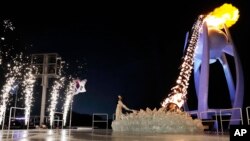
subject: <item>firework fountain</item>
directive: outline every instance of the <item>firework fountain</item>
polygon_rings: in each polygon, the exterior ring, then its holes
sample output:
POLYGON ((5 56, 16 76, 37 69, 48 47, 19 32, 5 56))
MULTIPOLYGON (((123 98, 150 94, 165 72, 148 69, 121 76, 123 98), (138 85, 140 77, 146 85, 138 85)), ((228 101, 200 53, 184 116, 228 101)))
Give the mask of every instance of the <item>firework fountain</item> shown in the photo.
POLYGON ((34 68, 30 67, 29 67, 25 69, 26 73, 24 75, 24 81, 22 83, 23 88, 24 86, 24 91, 23 91, 25 98, 25 124, 26 126, 29 121, 29 120, 31 109, 32 104, 33 100, 33 90, 35 81, 35 77, 32 73, 32 72, 34 68))
MULTIPOLYGON (((237 21, 238 17, 238 10, 230 4, 223 4, 222 7, 207 15, 200 15, 194 24, 192 28, 191 32, 184 57, 180 68, 180 72, 178 77, 176 81, 176 85, 170 89, 171 91, 166 99, 162 103, 162 108, 151 110, 148 107, 145 111, 141 109, 140 111, 127 114, 122 116, 121 120, 117 119, 112 122, 112 129, 115 131, 125 131, 140 132, 163 133, 199 133, 203 132, 204 128, 200 119, 192 119, 189 114, 181 110, 185 101, 186 101, 187 91, 189 85, 189 81, 194 65, 197 66, 197 59, 201 56, 199 51, 203 48, 205 52, 209 52, 207 45, 209 40, 201 40, 208 36, 204 36, 209 32, 207 26, 219 29, 226 26, 229 27, 237 21), (229 11, 224 11, 224 9, 229 9, 229 11)), ((207 95, 203 96, 204 90, 203 93, 198 95, 200 101, 198 106, 202 105, 200 110, 206 110, 206 105, 207 95)), ((235 91, 240 91, 236 95, 240 97, 238 101, 234 101, 234 106, 240 106, 242 101, 242 94, 241 92, 243 88, 239 88, 235 91)), ((217 54, 221 54, 222 50, 214 49, 210 47, 211 52, 216 52, 217 54)), ((209 86, 199 85, 199 90, 202 90, 209 86)), ((204 78, 200 77, 200 82, 206 79, 206 83, 208 80, 208 75, 204 78)), ((209 58, 209 54, 205 53, 202 58, 209 58)), ((214 54, 211 54, 211 62, 214 62, 214 54)), ((225 69, 226 76, 232 75, 230 74, 228 75, 229 70, 225 69)), ((235 51, 230 54, 234 54, 237 61, 237 55, 235 51)), ((206 68, 202 66, 201 70, 203 73, 206 68)), ((210 41, 212 47, 214 40, 210 39, 213 41, 210 41)), ((237 78, 243 79, 240 74, 237 78)), ((235 96, 231 96, 232 101, 235 96)), ((236 65, 240 65, 239 64, 236 60, 236 65)), ((204 60, 205 59, 200 59, 200 62, 204 60)), ((228 32, 226 27, 224 30, 228 32)), ((221 46, 221 41, 218 42, 221 46)), ((223 52, 229 52, 228 50, 223 52)), ((243 87, 238 85, 237 87, 243 87)), ((222 44, 225 45, 224 42, 222 44)), ((222 36, 215 36, 218 37, 222 36)), ((239 73, 240 71, 236 72, 239 73)))
POLYGON ((66 92, 65 102, 63 106, 63 123, 64 127, 66 125, 67 117, 68 112, 70 107, 73 100, 73 97, 75 93, 75 83, 72 81, 70 81, 67 87, 66 92))
MULTIPOLYGON (((5 44, 12 40, 8 38, 7 39, 3 36, 1 34, 1 43, 3 43, 0 50, 0 59, 2 67, 5 72, 7 72, 5 76, 5 83, 3 86, 2 91, 1 89, 2 94, 0 98, 0 124, 5 121, 4 120, 7 108, 7 105, 9 102, 10 91, 19 84, 21 84, 23 90, 22 94, 24 95, 25 99, 24 104, 25 102, 25 126, 28 123, 30 114, 33 96, 33 87, 35 80, 34 76, 32 74, 32 70, 33 72, 35 68, 31 66, 29 62, 30 62, 29 58, 28 56, 24 56, 23 52, 17 52, 13 45, 12 44, 8 45, 9 44, 5 44), (5 43, 5 40, 8 40, 8 42, 5 43), (17 84, 16 82, 23 82, 17 84)), ((15 28, 10 20, 4 20, 3 23, 3 33, 7 32, 8 30, 13 31, 15 28)))
POLYGON ((1 98, 0 113, 0 124, 2 124, 3 119, 4 121, 6 109, 9 98, 9 93, 11 89, 13 84, 14 84, 15 80, 16 80, 15 77, 10 77, 5 81, 7 81, 5 85, 3 87, 1 98))
MULTIPOLYGON (((0 113, 0 122, 1 124, 4 119, 5 115, 8 102, 9 102, 9 94, 16 81, 22 82, 22 86, 24 91, 22 92, 25 98, 25 125, 27 125, 29 119, 31 108, 33 96, 33 87, 35 82, 35 78, 32 73, 32 71, 35 69, 32 67, 27 63, 22 62, 23 60, 23 55, 22 53, 16 57, 13 62, 14 62, 12 66, 12 64, 8 64, 8 69, 6 69, 10 72, 5 75, 6 78, 6 82, 4 86, 3 86, 1 98, 0 113), (24 74, 22 79, 22 74, 24 74)), ((28 58, 27 56, 26 59, 28 58)))
POLYGON ((9 94, 11 89, 13 85, 21 74, 22 65, 20 65, 18 61, 14 61, 14 66, 10 65, 12 64, 7 64, 7 68, 9 71, 10 72, 5 75, 6 81, 6 82, 3 87, 1 92, 2 92, 0 104, 0 124, 1 124, 5 117, 5 116, 7 105, 9 101, 9 94))
POLYGON ((63 77, 59 79, 54 81, 54 85, 53 83, 50 99, 49 113, 50 121, 50 125, 51 127, 53 126, 55 111, 56 113, 56 108, 58 101, 60 89, 64 86, 65 77, 63 77))
MULTIPOLYGON (((17 74, 19 74, 20 66, 17 65, 17 62, 13 62, 15 63, 14 67, 9 63, 5 66, 7 66, 7 71, 9 72, 5 75, 6 81, 6 82, 3 86, 2 90, 1 91, 2 95, 0 97, 0 124, 1 126, 3 119, 4 121, 5 115, 7 104, 9 100, 9 93, 11 90, 12 86, 15 82, 17 78, 16 77, 17 74)), ((3 42, 7 39, 3 36, 5 35, 1 35, 0 44, 1 42, 0 51, 0 65, 2 65, 3 60, 3 56, 5 57, 9 56, 9 51, 13 49, 14 48, 6 48, 7 45, 3 42)), ((13 23, 9 21, 11 20, 4 20, 3 23, 3 33, 4 33, 8 30, 9 30, 13 31, 15 27, 11 24, 13 23)))
MULTIPOLYGON (((79 80, 80 79, 73 80, 72 81, 70 76, 69 80, 70 80, 66 90, 66 94, 65 101, 63 108, 63 123, 64 127, 66 125, 68 110, 69 112, 70 106, 72 109, 72 105, 74 96, 80 93, 82 93, 86 92, 85 85, 87 81, 87 79, 79 80)), ((71 120, 70 122, 70 127, 71 125, 71 120)))

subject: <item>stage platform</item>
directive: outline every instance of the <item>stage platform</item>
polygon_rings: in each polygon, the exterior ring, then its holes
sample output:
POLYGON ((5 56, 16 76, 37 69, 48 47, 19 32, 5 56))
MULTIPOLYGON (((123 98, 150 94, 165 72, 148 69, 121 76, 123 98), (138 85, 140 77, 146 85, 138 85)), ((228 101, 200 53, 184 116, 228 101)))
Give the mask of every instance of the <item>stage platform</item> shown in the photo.
POLYGON ((122 133, 118 133, 112 132, 112 130, 101 129, 97 129, 93 130, 90 128, 79 128, 77 129, 41 129, 19 130, 0 130, 0 140, 3 141, 59 141, 171 141, 225 141, 229 141, 229 135, 224 135, 210 134, 204 133, 206 134, 195 134, 197 135, 191 134, 154 134, 122 133))

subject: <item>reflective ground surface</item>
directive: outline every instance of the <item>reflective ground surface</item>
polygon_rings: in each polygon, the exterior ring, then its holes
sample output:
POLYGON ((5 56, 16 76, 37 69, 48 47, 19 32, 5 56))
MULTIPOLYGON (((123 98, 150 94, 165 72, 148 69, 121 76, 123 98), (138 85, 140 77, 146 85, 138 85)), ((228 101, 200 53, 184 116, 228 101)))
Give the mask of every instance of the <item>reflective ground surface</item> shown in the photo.
POLYGON ((47 129, 41 129, 19 130, 0 130, 0 141, 13 141, 11 140, 20 141, 229 141, 229 135, 204 134, 200 135, 201 134, 197 135, 169 134, 150 134, 120 133, 115 133, 111 131, 113 130, 98 129, 92 130, 89 128, 83 128, 81 129, 51 129, 53 130, 47 129))

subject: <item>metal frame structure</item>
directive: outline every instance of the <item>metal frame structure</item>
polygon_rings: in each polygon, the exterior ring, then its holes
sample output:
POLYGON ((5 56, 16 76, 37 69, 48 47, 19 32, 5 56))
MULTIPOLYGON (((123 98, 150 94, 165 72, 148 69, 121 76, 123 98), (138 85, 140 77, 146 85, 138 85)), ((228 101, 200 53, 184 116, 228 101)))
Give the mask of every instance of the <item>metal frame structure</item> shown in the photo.
POLYGON ((106 122, 106 129, 108 129, 108 114, 104 113, 93 113, 92 120, 92 129, 94 129, 94 123, 97 122, 106 122), (95 116, 103 116, 107 118, 104 120, 95 120, 95 116))
POLYGON ((32 54, 31 63, 33 65, 37 67, 38 69, 38 73, 35 74, 36 77, 41 77, 42 79, 42 88, 43 86, 42 93, 41 107, 40 114, 40 126, 43 124, 45 115, 45 108, 46 96, 48 85, 48 78, 56 78, 59 76, 58 74, 60 70, 61 64, 62 63, 61 58, 57 53, 45 53, 43 54, 32 54))
MULTIPOLYGON (((196 118, 199 118, 199 116, 198 112, 191 111, 187 111, 187 112, 190 116, 195 115, 196 115, 196 118)), ((193 118, 193 117, 192 116, 192 118, 193 118)))
MULTIPOLYGON (((214 59, 219 60, 219 61, 223 68, 229 91, 232 108, 242 108, 243 104, 244 90, 244 82, 243 71, 239 57, 231 36, 230 32, 226 26, 225 25, 223 29, 225 35, 227 39, 227 44, 223 49, 219 58, 213 58, 214 60, 210 62, 210 55, 214 55, 210 53, 211 46, 209 43, 208 28, 205 21, 203 25, 202 30, 203 31, 200 36, 199 41, 200 39, 200 46, 196 48, 200 50, 201 56, 200 58, 194 58, 194 76, 195 88, 198 101, 198 106, 197 111, 200 112, 212 110, 213 109, 209 109, 208 104, 209 72, 209 64, 215 61, 216 60, 214 59), (236 83, 235 85, 233 79, 232 75, 226 56, 226 54, 228 54, 234 58, 235 69, 236 79, 236 83)), ((233 119, 241 117, 235 112, 233 112, 231 118, 233 119)), ((237 121, 232 120, 231 119, 230 124, 237 124, 237 121)), ((208 115, 204 114, 202 118, 206 119, 208 115)), ((187 105, 185 108, 188 109, 187 105)))
POLYGON ((112 119, 115 120, 115 116, 116 117, 114 112, 112 115, 112 119))
MULTIPOLYGON (((26 110, 24 109, 26 108, 16 107, 11 107, 10 110, 9 119, 8 126, 8 130, 10 130, 10 124, 12 119, 16 119, 16 117, 14 117, 16 116, 12 117, 12 109, 26 110)), ((29 118, 31 117, 28 117, 27 128, 28 130, 29 128, 29 118)), ((14 111, 14 113, 15 113, 15 112, 14 111)), ((29 115, 30 115, 30 114, 29 113, 29 115)), ((24 118, 24 120, 25 120, 25 119, 24 118)))
MULTIPOLYGON (((221 109, 220 112, 220 118, 221 130, 222 134, 224 133, 223 126, 223 122, 226 121, 232 122, 233 121, 241 121, 241 125, 243 125, 243 121, 242 110, 241 108, 233 108, 229 109, 221 109), (221 115, 225 115, 226 112, 227 114, 231 115, 231 118, 229 119, 225 119, 221 118, 224 117, 221 115), (239 112, 240 117, 238 118, 237 116, 236 118, 232 117, 234 113, 235 115, 236 111, 240 111, 239 112)), ((229 127, 230 123, 229 123, 228 128, 229 130, 229 127)))
POLYGON ((246 107, 247 122, 249 126, 250 125, 249 112, 250 106, 246 107))
MULTIPOLYGON (((58 128, 59 126, 59 122, 62 122, 62 130, 63 128, 63 121, 64 121, 62 117, 61 121, 59 116, 57 120, 54 119, 53 121, 53 125, 52 123, 51 130, 53 127, 54 122, 57 122, 58 128)), ((61 112, 55 112, 55 114, 62 114, 63 116, 63 113, 61 112)))
POLYGON ((210 111, 206 111, 200 112, 200 117, 204 116, 203 115, 203 114, 207 114, 211 113, 214 117, 215 115, 215 119, 207 118, 209 119, 202 119, 202 122, 214 122, 216 127, 215 127, 217 135, 218 135, 219 131, 218 133, 218 120, 217 116, 218 116, 216 111, 208 110, 210 111))

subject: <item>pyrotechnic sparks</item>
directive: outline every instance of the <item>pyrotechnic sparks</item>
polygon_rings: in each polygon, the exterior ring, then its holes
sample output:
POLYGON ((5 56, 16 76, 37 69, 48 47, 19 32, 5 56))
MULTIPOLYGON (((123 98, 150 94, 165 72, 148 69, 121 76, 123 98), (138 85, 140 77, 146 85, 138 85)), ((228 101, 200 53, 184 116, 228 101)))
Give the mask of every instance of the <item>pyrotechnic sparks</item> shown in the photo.
MULTIPOLYGON (((31 68, 28 63, 25 62, 23 57, 23 53, 21 53, 17 55, 16 56, 10 63, 6 64, 8 73, 5 76, 6 80, 6 84, 3 86, 0 104, 0 124, 4 119, 5 113, 7 106, 8 101, 9 103, 9 97, 11 89, 16 86, 15 82, 17 81, 19 82, 23 81, 22 84, 23 88, 24 86, 24 90, 23 92, 25 96, 25 119, 25 123, 26 125, 29 119, 30 108, 32 100, 33 89, 33 85, 35 81, 35 79, 33 75, 32 74, 32 70, 35 68, 31 68)), ((28 57, 25 57, 25 59, 28 59, 28 57)))
POLYGON ((4 28, 0 28, 2 31, 0 33, 0 44, 1 42, 0 47, 0 65, 2 64, 4 57, 8 56, 11 49, 12 51, 13 47, 11 46, 9 46, 3 42, 7 39, 6 38, 4 34, 9 30, 13 31, 15 28, 10 20, 4 20, 2 24, 2 27, 4 28))
MULTIPOLYGON (((14 82, 22 82, 23 90, 25 91, 21 92, 25 95, 25 125, 26 125, 29 119, 30 113, 30 109, 33 97, 32 98, 33 90, 33 86, 35 81, 35 77, 32 74, 33 67, 32 69, 27 61, 30 62, 28 56, 24 56, 22 52, 17 54, 16 50, 12 44, 9 45, 4 42, 6 39, 3 34, 0 41, 4 44, 2 44, 0 50, 0 63, 3 67, 4 71, 8 71, 7 72, 5 76, 6 80, 5 86, 4 84, 2 91, 1 90, 2 94, 0 98, 0 125, 4 119, 7 106, 8 101, 9 103, 9 98, 10 92, 14 87, 18 87, 16 83, 14 82), (2 60, 6 60, 3 63, 2 65, 2 60)), ((15 28, 10 20, 4 20, 3 23, 3 32, 12 31, 15 29, 15 28)))
POLYGON ((193 60, 195 48, 197 46, 197 42, 199 37, 200 30, 203 23, 204 16, 199 16, 198 20, 196 22, 193 26, 192 30, 193 32, 190 39, 186 54, 184 58, 183 62, 181 66, 181 70, 178 78, 176 82, 176 84, 172 89, 171 87, 171 92, 162 104, 163 107, 167 107, 168 105, 168 104, 172 103, 176 104, 180 109, 182 107, 186 98, 189 79, 192 71, 193 65, 193 60))
POLYGON ((53 124, 54 119, 54 115, 56 111, 56 107, 58 102, 59 92, 62 87, 63 87, 65 79, 65 77, 63 77, 58 80, 54 81, 54 83, 52 87, 51 96, 50 98, 51 100, 49 108, 50 124, 51 127, 53 124))
POLYGON ((0 104, 0 124, 2 124, 2 122, 4 119, 7 106, 7 105, 9 101, 9 94, 13 85, 17 79, 17 77, 21 75, 20 70, 21 72, 22 66, 18 61, 14 60, 14 66, 11 66, 11 64, 7 64, 7 70, 10 72, 5 75, 6 79, 6 83, 5 83, 1 92, 2 92, 0 104))
POLYGON ((8 29, 9 29, 13 31, 15 28, 10 20, 5 20, 3 21, 4 31, 8 29))
POLYGON ((27 71, 24 76, 24 80, 22 84, 24 88, 24 91, 23 91, 25 98, 25 124, 26 126, 29 120, 31 109, 33 98, 33 90, 35 81, 35 77, 32 73, 32 69, 33 70, 30 66, 29 68, 26 68, 26 72, 27 71))
POLYGON ((11 88, 14 83, 16 79, 15 77, 9 77, 11 78, 7 78, 6 83, 3 87, 1 98, 0 113, 0 124, 1 126, 2 122, 4 119, 5 114, 7 105, 9 98, 9 93, 11 89, 11 88))
POLYGON ((66 125, 67 115, 73 99, 73 97, 75 93, 75 85, 74 81, 70 81, 67 87, 66 91, 66 95, 65 102, 63 108, 63 123, 64 127, 66 125))
POLYGON ((67 114, 69 110, 70 106, 72 106, 73 99, 74 95, 78 95, 77 94, 86 92, 85 85, 87 81, 87 79, 84 79, 82 80, 77 79, 75 80, 70 81, 66 90, 66 96, 64 105, 63 110, 63 119, 64 125, 66 124, 67 114))

